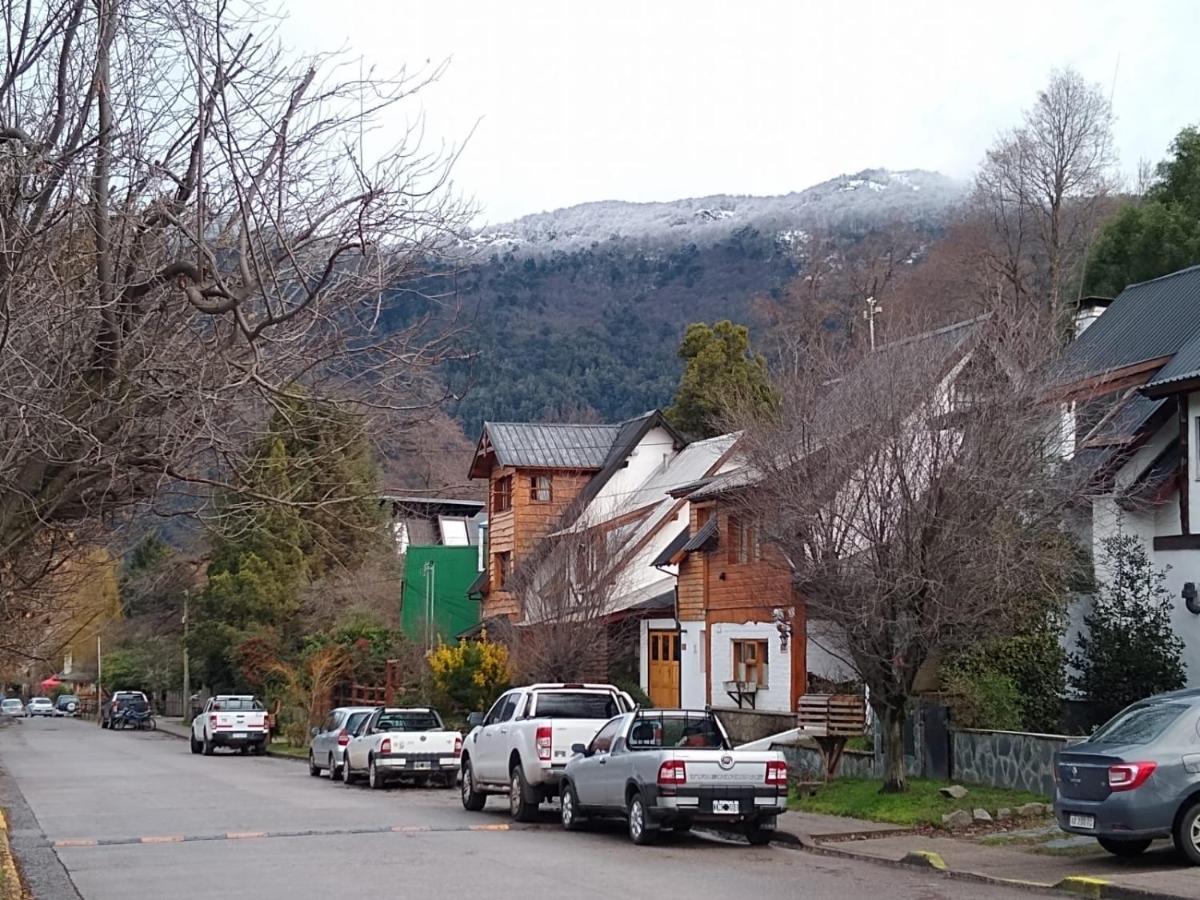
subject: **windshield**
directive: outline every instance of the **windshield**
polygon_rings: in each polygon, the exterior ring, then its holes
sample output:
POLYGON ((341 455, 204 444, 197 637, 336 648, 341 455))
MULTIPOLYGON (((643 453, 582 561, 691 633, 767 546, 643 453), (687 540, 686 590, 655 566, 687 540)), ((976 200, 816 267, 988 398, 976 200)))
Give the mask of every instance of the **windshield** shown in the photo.
POLYGON ((436 713, 429 711, 409 711, 403 712, 389 711, 382 714, 376 725, 377 730, 386 731, 423 731, 440 730, 442 725, 436 713))
POLYGON ((613 694, 590 692, 544 692, 536 694, 536 706, 531 715, 548 718, 555 717, 581 719, 593 719, 608 720, 624 711, 613 694))
POLYGON ((630 750, 652 750, 664 748, 684 747, 702 749, 729 749, 713 716, 705 714, 660 714, 646 713, 638 715, 630 730, 627 746, 630 750))
POLYGON ((251 697, 221 697, 214 700, 212 708, 215 711, 258 711, 264 709, 263 705, 256 699, 251 697))
POLYGON ((1187 708, 1185 704, 1169 703, 1156 703, 1147 705, 1131 707, 1116 716, 1091 736, 1090 743, 1114 743, 1137 744, 1147 743, 1159 737, 1187 708))
POLYGON ((1 706, 6 709, 19 708, 22 702, 18 699, 5 699, 0 705, 1 706))

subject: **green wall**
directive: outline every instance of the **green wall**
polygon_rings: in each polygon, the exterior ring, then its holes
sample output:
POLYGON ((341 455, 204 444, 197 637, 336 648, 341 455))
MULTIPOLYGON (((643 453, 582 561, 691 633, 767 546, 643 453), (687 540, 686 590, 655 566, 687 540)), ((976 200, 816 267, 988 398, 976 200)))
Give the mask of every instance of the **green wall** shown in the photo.
POLYGON ((477 576, 477 547, 409 546, 406 553, 404 586, 401 611, 401 626, 406 635, 418 643, 424 643, 426 636, 427 598, 427 577, 424 564, 431 563, 433 567, 433 619, 436 632, 445 643, 453 643, 457 634, 479 623, 480 603, 467 597, 467 589, 477 576))

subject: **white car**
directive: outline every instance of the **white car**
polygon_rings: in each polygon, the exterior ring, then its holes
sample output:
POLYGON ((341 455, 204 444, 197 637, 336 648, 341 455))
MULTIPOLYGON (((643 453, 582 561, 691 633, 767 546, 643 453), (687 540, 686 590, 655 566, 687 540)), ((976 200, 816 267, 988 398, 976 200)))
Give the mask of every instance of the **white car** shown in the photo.
POLYGON ((245 752, 251 750, 257 755, 265 755, 269 736, 266 708, 253 695, 219 695, 209 698, 200 714, 192 722, 190 747, 193 754, 212 755, 216 747, 230 747, 245 752))
POLYGON ((463 744, 461 789, 463 808, 472 811, 482 810, 489 794, 507 795, 512 817, 518 821, 532 821, 541 803, 558 795, 559 784, 576 744, 587 744, 605 722, 635 707, 629 695, 609 684, 537 684, 508 691, 498 699, 486 716, 474 712, 467 721, 474 727, 463 744))
POLYGON ((342 769, 343 781, 349 786, 358 775, 366 775, 370 788, 383 789, 391 782, 402 779, 451 787, 455 784, 462 745, 462 736, 459 732, 446 730, 438 712, 430 708, 381 708, 374 711, 358 728, 346 747, 342 769))
POLYGON ((27 709, 28 715, 33 716, 41 716, 52 717, 55 711, 53 702, 48 697, 35 697, 30 699, 27 709))

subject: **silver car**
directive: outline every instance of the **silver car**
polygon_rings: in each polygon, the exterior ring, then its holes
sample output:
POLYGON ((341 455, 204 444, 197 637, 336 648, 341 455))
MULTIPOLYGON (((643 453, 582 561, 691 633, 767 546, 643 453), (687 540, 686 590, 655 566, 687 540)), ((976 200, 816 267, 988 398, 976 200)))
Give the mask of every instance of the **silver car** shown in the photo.
POLYGON ((311 729, 309 761, 309 774, 317 778, 324 772, 333 781, 340 777, 346 749, 354 733, 377 707, 339 707, 331 711, 321 725, 311 729))
POLYGON ((572 749, 576 755, 566 766, 560 798, 562 825, 568 830, 578 830, 587 817, 622 817, 627 820, 630 838, 637 844, 651 843, 663 827, 685 832, 695 824, 708 824, 742 832, 752 845, 762 845, 771 841, 777 816, 786 809, 788 775, 784 756, 779 752, 734 750, 719 720, 709 711, 669 710, 635 710, 607 721, 587 746, 578 743, 572 749))
POLYGON ((35 697, 30 699, 27 708, 29 716, 41 716, 52 717, 54 714, 54 703, 47 697, 35 697))
POLYGON ((0 715, 12 717, 26 717, 28 714, 22 702, 19 698, 7 698, 0 702, 0 715))

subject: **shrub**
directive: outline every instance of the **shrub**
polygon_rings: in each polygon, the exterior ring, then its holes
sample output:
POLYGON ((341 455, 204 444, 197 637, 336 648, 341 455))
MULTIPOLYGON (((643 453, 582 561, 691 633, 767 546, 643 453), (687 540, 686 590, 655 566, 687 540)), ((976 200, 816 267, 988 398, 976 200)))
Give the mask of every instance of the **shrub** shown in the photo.
POLYGON ((485 710, 510 684, 509 654, 505 646, 488 640, 485 631, 480 640, 463 640, 454 646, 441 644, 426 656, 436 688, 458 713, 485 710))
POLYGON ((943 678, 953 722, 960 727, 1019 731, 1022 727, 1022 707, 1020 694, 1012 679, 996 672, 969 673, 956 670, 943 678))

